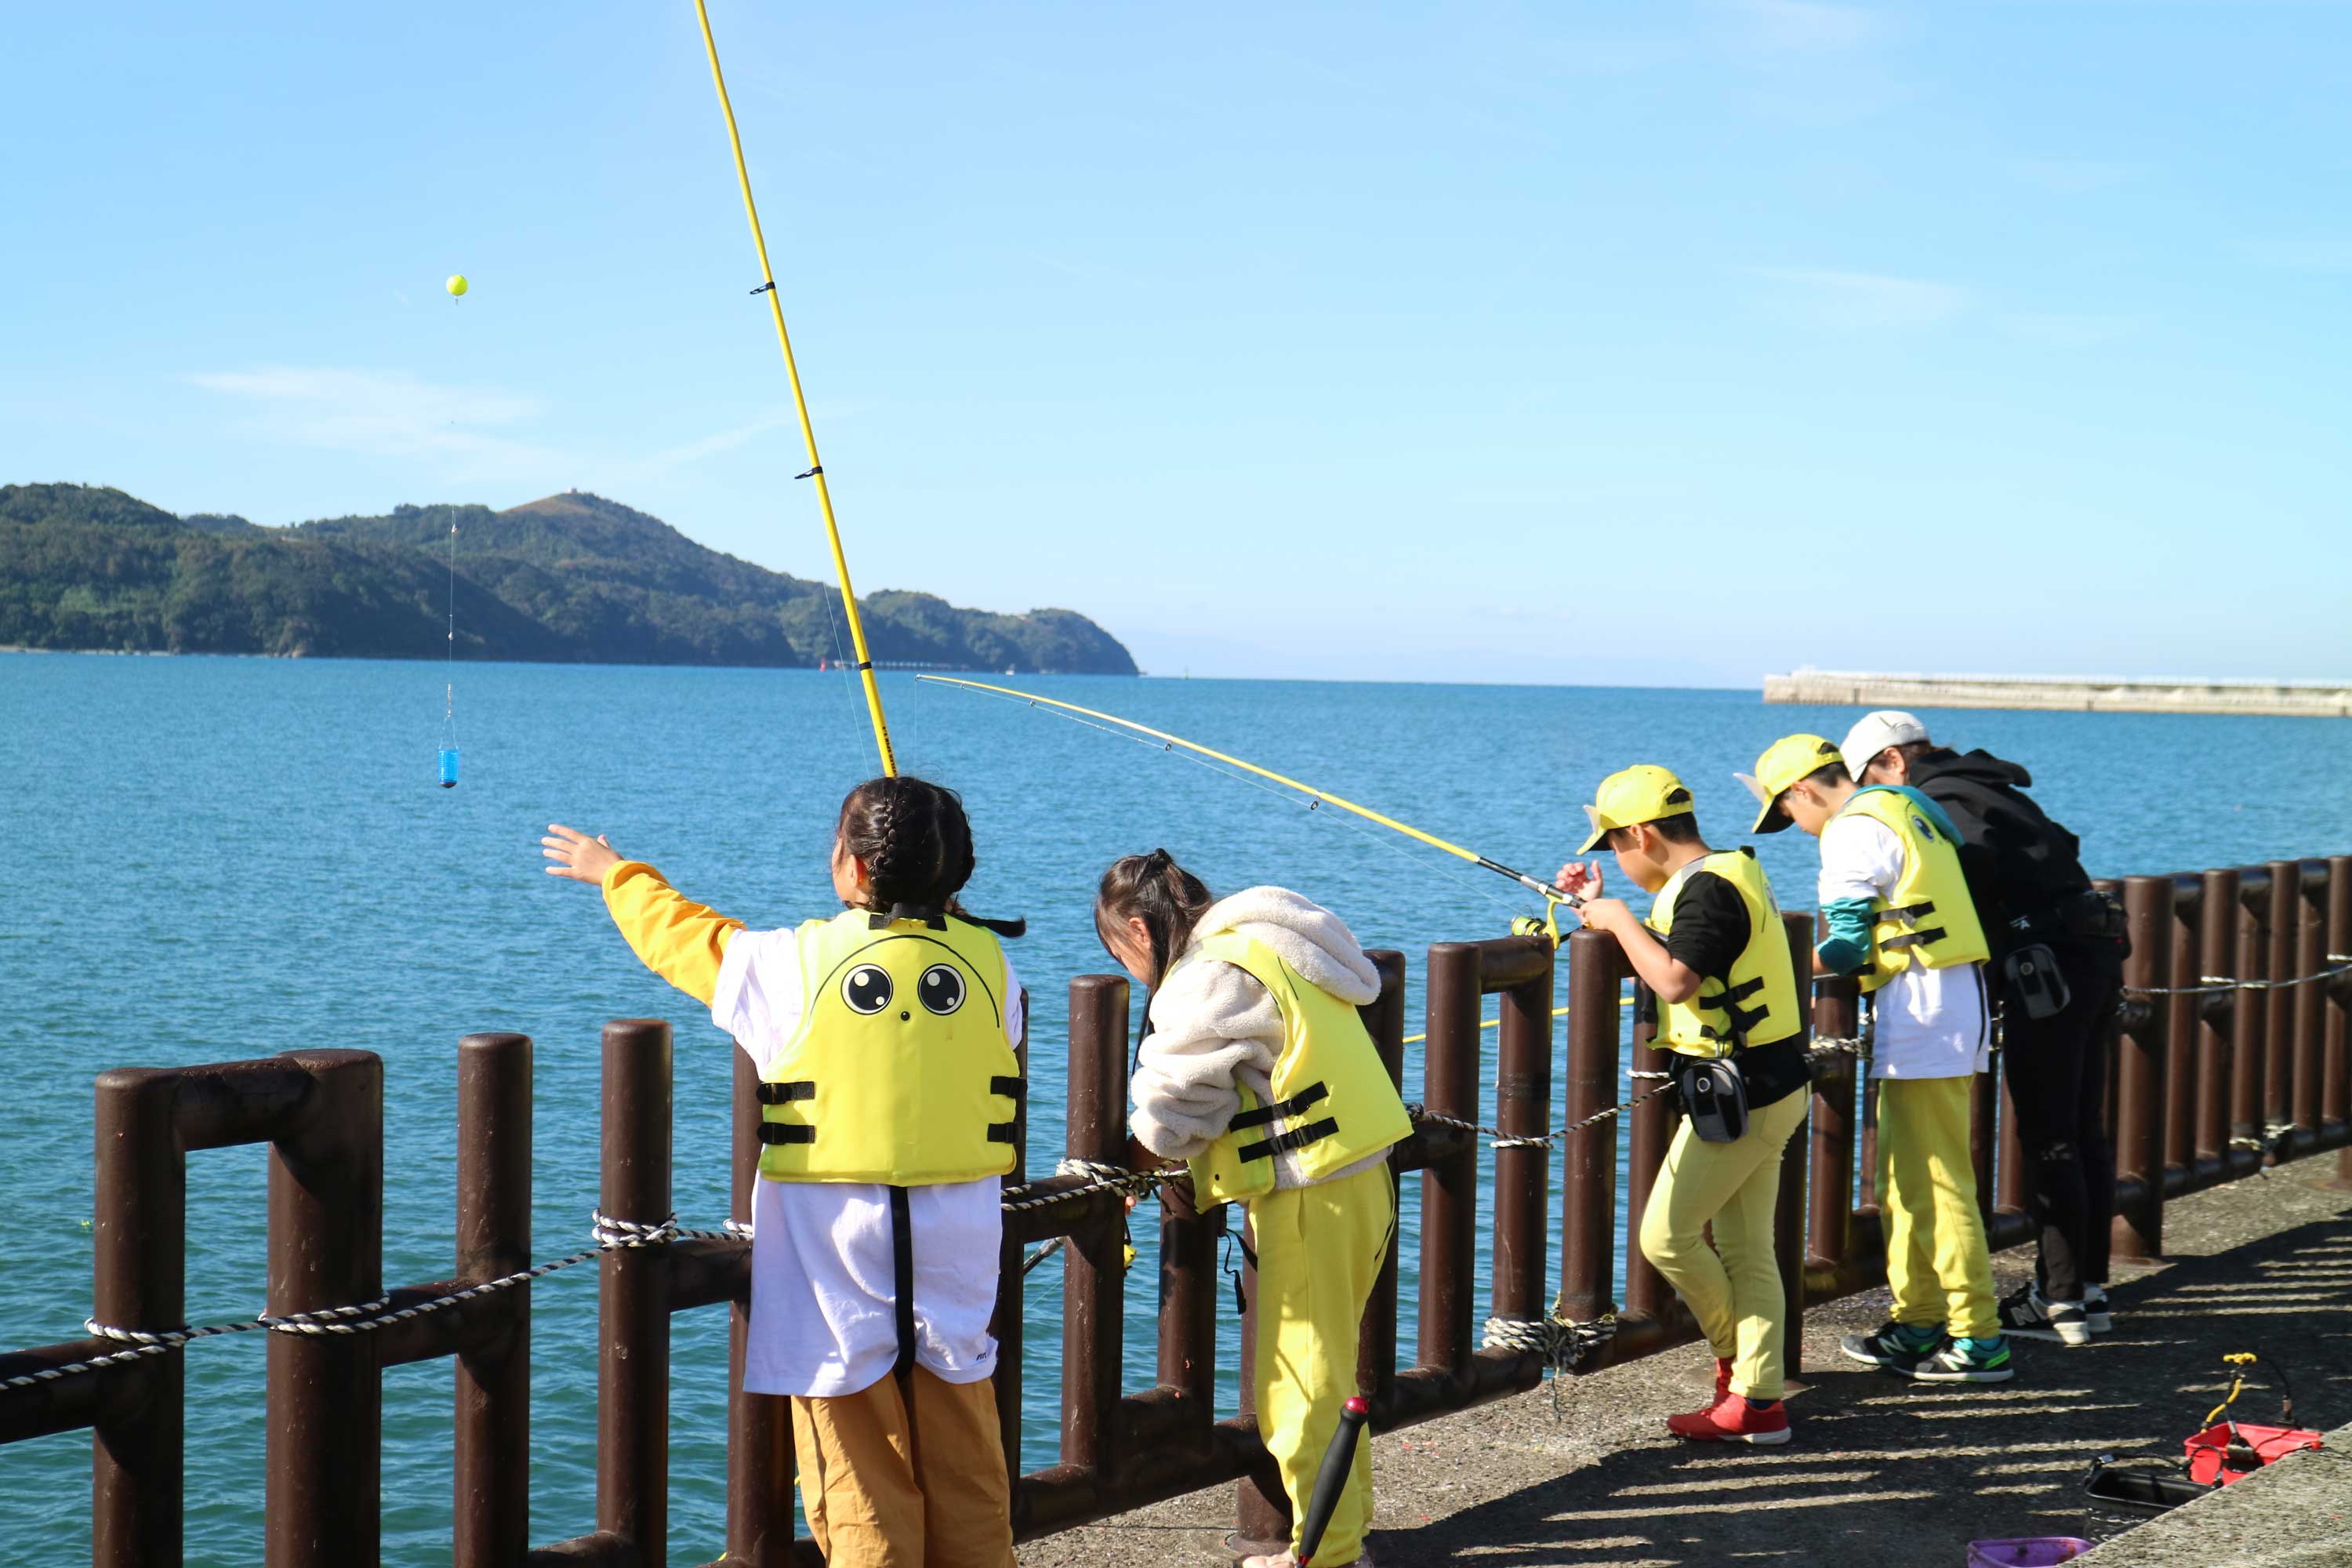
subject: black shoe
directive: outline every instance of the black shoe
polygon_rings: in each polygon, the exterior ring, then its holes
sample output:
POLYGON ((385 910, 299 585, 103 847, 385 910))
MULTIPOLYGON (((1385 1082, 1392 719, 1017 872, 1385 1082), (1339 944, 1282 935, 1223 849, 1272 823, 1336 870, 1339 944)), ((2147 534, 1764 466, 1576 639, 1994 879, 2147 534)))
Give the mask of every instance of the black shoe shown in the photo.
POLYGON ((2084 1303, 2086 1323, 2093 1335, 2108 1333, 2113 1330, 2114 1322, 2105 1286, 2098 1284, 2085 1284, 2084 1303))
POLYGON ((2042 1297, 2038 1287, 2030 1284, 2016 1290, 2000 1303, 1999 1317, 2004 1332, 2012 1336, 2059 1342, 2070 1346, 2087 1345, 2093 1334, 2084 1303, 2049 1301, 2042 1297))
POLYGON ((1869 1335, 1846 1335, 1841 1339, 1841 1351, 1847 1358, 1864 1364, 1882 1367, 1907 1373, 1915 1364, 1936 1352, 1943 1337, 1939 1328, 1914 1327, 1889 1321, 1869 1335))

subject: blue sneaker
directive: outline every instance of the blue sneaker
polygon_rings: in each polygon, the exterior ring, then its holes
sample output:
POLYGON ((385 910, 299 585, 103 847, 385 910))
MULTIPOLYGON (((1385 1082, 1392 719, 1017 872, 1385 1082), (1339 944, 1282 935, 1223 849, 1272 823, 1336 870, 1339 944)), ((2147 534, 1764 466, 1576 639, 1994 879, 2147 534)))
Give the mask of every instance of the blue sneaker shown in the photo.
POLYGON ((1841 1341, 1842 1354, 1860 1363, 1909 1373, 1913 1365, 1937 1350, 1943 1337, 1939 1328, 1911 1326, 1889 1321, 1869 1335, 1844 1335, 1841 1341))
POLYGON ((1948 1338, 1931 1352, 1905 1369, 1915 1380, 1940 1383, 1990 1384, 2010 1381, 2015 1373, 2006 1337, 1998 1335, 1988 1338, 1948 1338))

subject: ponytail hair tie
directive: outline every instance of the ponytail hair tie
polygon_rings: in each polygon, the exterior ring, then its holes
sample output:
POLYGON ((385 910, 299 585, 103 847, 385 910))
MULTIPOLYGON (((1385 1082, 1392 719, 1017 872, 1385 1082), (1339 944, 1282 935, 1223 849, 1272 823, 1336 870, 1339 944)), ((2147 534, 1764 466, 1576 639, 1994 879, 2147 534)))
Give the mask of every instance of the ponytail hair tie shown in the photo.
POLYGON ((1145 868, 1148 874, 1154 875, 1164 874, 1174 863, 1172 856, 1163 847, 1157 847, 1145 858, 1145 868))

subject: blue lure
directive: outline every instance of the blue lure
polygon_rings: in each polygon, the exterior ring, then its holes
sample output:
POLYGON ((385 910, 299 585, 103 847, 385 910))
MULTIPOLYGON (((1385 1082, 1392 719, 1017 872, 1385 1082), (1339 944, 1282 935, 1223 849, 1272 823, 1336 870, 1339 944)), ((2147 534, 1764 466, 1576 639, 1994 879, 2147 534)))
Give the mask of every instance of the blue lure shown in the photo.
POLYGON ((440 749, 438 755, 438 780, 442 788, 453 788, 458 784, 459 751, 455 745, 440 749))

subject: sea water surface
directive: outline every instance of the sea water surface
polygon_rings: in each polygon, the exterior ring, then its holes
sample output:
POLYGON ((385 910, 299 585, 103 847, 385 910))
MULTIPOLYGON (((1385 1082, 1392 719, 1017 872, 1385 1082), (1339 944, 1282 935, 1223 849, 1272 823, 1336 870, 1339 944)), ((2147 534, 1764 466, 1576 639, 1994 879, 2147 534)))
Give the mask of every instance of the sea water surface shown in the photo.
MULTIPOLYGON (((601 832, 698 899, 758 927, 831 912, 825 860, 838 800, 876 762, 856 691, 836 674, 698 668, 459 665, 454 674, 464 782, 435 787, 446 672, 428 664, 0 655, 0 752, 11 785, 0 816, 0 993, 11 1047, 0 1110, 0 1344, 74 1339, 90 1305, 91 1078, 107 1068, 230 1060, 312 1046, 368 1048, 386 1060, 386 1283, 441 1279, 453 1266, 456 1042, 472 1030, 520 1030, 537 1040, 534 1234, 541 1258, 582 1247, 597 1187, 598 1026, 609 1016, 661 1016, 677 1025, 676 1195, 683 1224, 714 1226, 725 1214, 730 1045, 697 1007, 637 966, 587 887, 543 876, 536 838, 549 821, 601 832)), ((1418 1030, 1420 955, 1430 942, 1498 934, 1531 905, 1500 879, 1329 809, 1019 704, 891 676, 883 680, 905 767, 963 791, 980 845, 971 909, 1031 921, 1012 956, 1033 997, 1031 1170, 1049 1171, 1060 1151, 1066 984, 1108 967, 1087 919, 1094 879, 1114 856, 1165 845, 1222 893, 1261 881, 1294 886, 1342 913, 1362 942, 1411 955, 1418 1030)), ((1126 715, 1277 768, 1528 869, 1549 874, 1583 837, 1582 803, 1603 773, 1638 760, 1673 766, 1694 789, 1711 839, 1738 845, 1752 810, 1732 776, 1779 734, 1810 728, 1840 737, 1854 711, 1762 706, 1753 692, 1031 678, 1009 683, 1126 715)), ((2352 848, 2352 723, 2297 719, 1957 712, 1928 715, 1939 739, 2027 763, 2043 805, 2079 832, 2094 875, 2192 868, 2352 848)), ((264 1473, 259 1335, 187 1352, 188 1562, 226 1566, 259 1561, 264 1473)), ((595 1271, 584 1266, 533 1287, 533 1540, 587 1531, 593 1510, 595 1271)), ((449 1559, 451 1363, 394 1368, 384 1374, 385 1560, 425 1564, 449 1559)), ((715 1557, 723 1542, 725 1313, 674 1318, 672 1557, 715 1557)), ((249 1317, 264 1293, 264 1154, 249 1147, 189 1160, 189 1310, 199 1322, 249 1317)), ((87 1560, 89 1436, 73 1434, 0 1448, 0 1539, 11 1562, 87 1560)), ((1032 1275, 1024 1468, 1051 1463, 1057 1439, 1060 1266, 1032 1275)), ((1154 1226, 1142 1223, 1129 1302, 1129 1387, 1151 1382, 1154 1226)), ((1755 841, 1787 907, 1811 904, 1812 841, 1792 832, 1755 841)), ((1412 1337, 1415 1192, 1407 1184, 1402 1244, 1404 1343, 1412 1337)))

